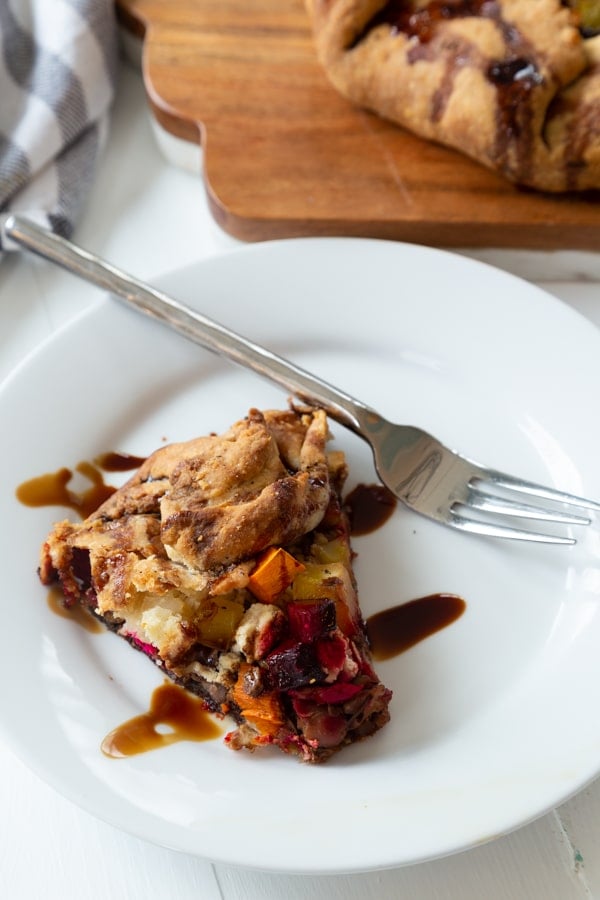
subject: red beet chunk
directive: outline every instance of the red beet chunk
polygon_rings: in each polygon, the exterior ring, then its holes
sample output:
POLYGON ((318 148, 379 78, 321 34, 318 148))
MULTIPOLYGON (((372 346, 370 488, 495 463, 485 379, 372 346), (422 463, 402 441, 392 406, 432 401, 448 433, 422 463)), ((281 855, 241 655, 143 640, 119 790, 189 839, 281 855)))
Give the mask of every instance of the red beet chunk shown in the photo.
POLYGON ((274 686, 282 691, 322 682, 325 674, 319 664, 313 649, 312 645, 296 642, 292 639, 282 643, 266 657, 266 661, 270 677, 274 686))
POLYGON ((347 655, 348 641, 338 633, 318 641, 315 648, 317 658, 321 666, 329 673, 336 671, 340 671, 344 666, 347 655))
POLYGON ((92 579, 90 557, 89 551, 75 546, 72 551, 71 570, 74 578, 83 593, 92 587, 92 579))
POLYGON ((362 690, 362 686, 349 682, 342 682, 315 689, 314 694, 314 698, 317 703, 330 704, 343 703, 352 698, 362 690))
POLYGON ((301 642, 310 642, 333 630, 336 625, 336 613, 335 602, 330 599, 324 598, 316 601, 302 602, 292 602, 287 605, 290 632, 294 638, 301 642))

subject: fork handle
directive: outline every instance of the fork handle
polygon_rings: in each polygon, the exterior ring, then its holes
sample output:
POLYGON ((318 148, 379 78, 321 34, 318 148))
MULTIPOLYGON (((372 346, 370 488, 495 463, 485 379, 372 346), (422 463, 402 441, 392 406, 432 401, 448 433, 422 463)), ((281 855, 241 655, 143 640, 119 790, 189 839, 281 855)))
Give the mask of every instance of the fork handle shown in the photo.
POLYGON ((241 365, 278 384, 309 405, 322 407, 330 417, 365 438, 364 423, 376 414, 361 402, 291 362, 214 321, 171 297, 118 269, 111 264, 20 215, 8 214, 0 218, 0 230, 3 246, 11 243, 20 246, 115 295, 129 305, 176 331, 188 339, 241 365))

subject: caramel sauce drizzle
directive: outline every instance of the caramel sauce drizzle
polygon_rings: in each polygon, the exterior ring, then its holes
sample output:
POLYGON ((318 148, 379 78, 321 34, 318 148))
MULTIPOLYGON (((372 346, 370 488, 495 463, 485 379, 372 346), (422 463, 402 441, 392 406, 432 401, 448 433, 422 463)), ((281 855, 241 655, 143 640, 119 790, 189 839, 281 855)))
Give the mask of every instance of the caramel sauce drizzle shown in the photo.
POLYGON ((146 460, 146 458, 126 453, 110 451, 96 457, 94 461, 96 465, 105 471, 110 472, 123 472, 138 469, 146 460))
POLYGON ((149 711, 134 717, 118 726, 105 737, 101 745, 102 753, 112 758, 122 758, 150 751, 182 741, 203 741, 215 739, 222 734, 222 729, 207 710, 203 702, 179 686, 167 682, 153 691, 149 711), (159 726, 167 726, 168 731, 157 731, 159 726))
POLYGON ((85 519, 116 491, 115 487, 106 484, 100 470, 92 463, 82 461, 74 469, 92 483, 87 489, 77 492, 69 488, 74 473, 71 469, 64 467, 52 473, 46 473, 21 483, 16 490, 17 499, 28 507, 61 506, 71 509, 85 519))
POLYGON ((447 593, 436 593, 386 609, 368 618, 366 624, 373 657, 377 661, 387 660, 401 654, 428 637, 448 626, 461 616, 466 608, 466 602, 459 596, 447 593))
POLYGON ((118 489, 114 486, 106 484, 101 469, 108 472, 122 472, 139 468, 146 458, 111 451, 100 455, 92 463, 88 461, 80 461, 74 469, 90 482, 90 486, 79 493, 69 487, 74 475, 71 469, 63 467, 53 473, 46 473, 23 482, 16 488, 16 496, 19 501, 28 507, 63 506, 79 514, 83 520, 90 515, 118 489))
POLYGON ((344 505, 350 522, 351 534, 355 536, 366 535, 383 526, 393 513, 397 506, 397 499, 387 488, 379 484, 358 484, 346 497, 344 505))

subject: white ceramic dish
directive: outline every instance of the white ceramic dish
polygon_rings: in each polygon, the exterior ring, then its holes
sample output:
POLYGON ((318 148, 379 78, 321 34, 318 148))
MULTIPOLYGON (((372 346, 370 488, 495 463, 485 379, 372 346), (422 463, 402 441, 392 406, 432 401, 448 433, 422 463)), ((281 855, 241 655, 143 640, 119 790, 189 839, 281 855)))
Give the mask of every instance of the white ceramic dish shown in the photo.
MULTIPOLYGON (((129 759, 109 760, 100 753, 100 740, 116 725, 146 708, 161 675, 147 660, 111 634, 94 635, 50 613, 35 571, 40 543, 54 520, 68 515, 63 509, 28 509, 14 498, 20 482, 112 449, 143 455, 163 443, 225 428, 252 406, 286 405, 281 391, 104 298, 33 354, 0 388, 3 563, 0 728, 21 758, 63 794, 104 820, 150 841, 219 861, 271 870, 328 873, 413 863, 463 849, 515 828, 564 800, 598 773, 600 762, 600 545, 597 526, 587 530, 574 548, 522 545, 464 536, 401 509, 380 532, 354 541, 364 615, 425 594, 448 590, 464 597, 468 609, 458 621, 377 670, 394 692, 391 722, 382 732, 320 767, 307 767, 280 753, 234 754, 219 741, 181 744, 129 759)), ((160 285, 219 320, 340 385, 391 418, 427 427, 449 444, 492 466, 581 493, 600 497, 600 424, 594 407, 600 378, 600 343, 595 328, 557 301, 512 276, 454 255, 412 246, 348 239, 306 239, 253 246, 170 275, 160 285)), ((375 479, 368 451, 356 437, 335 426, 336 442, 348 452, 352 484, 375 479)))

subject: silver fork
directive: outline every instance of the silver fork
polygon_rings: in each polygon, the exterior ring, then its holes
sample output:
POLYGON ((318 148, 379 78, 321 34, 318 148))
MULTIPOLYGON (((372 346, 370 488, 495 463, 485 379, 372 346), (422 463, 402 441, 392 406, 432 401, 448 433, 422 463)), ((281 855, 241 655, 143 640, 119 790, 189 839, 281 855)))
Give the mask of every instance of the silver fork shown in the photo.
POLYGON ((330 417, 363 438, 371 447, 377 472, 384 485, 405 505, 420 514, 457 529, 482 535, 556 544, 573 544, 577 541, 570 535, 539 532, 524 526, 533 521, 562 526, 586 526, 592 519, 581 511, 600 511, 600 503, 520 479, 483 466, 446 447, 432 436, 417 428, 390 423, 365 404, 270 351, 242 337, 165 294, 128 275, 90 253, 20 216, 10 214, 0 217, 0 238, 4 246, 12 242, 66 269, 76 275, 116 295, 130 305, 206 348, 223 355, 273 381, 309 405, 322 407, 330 417))

